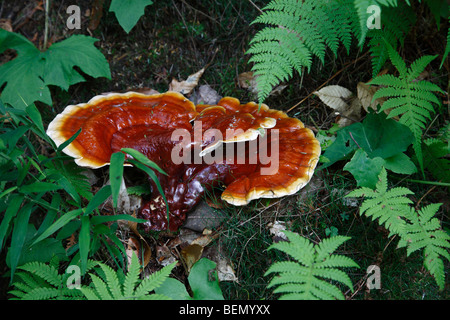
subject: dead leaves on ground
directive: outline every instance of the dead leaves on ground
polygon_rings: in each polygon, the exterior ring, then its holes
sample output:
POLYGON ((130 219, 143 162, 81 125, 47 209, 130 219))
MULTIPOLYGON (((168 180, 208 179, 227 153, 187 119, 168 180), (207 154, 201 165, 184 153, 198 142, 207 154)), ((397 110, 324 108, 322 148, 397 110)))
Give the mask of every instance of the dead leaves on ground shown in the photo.
POLYGON ((373 101, 373 97, 378 88, 373 86, 370 86, 362 82, 358 82, 356 90, 357 92, 356 96, 353 92, 346 88, 338 85, 331 85, 324 87, 319 90, 314 92, 324 104, 333 109, 338 117, 337 123, 340 127, 344 127, 361 120, 363 110, 368 113, 370 109, 377 110, 377 106, 383 104, 384 100, 380 99, 373 101))

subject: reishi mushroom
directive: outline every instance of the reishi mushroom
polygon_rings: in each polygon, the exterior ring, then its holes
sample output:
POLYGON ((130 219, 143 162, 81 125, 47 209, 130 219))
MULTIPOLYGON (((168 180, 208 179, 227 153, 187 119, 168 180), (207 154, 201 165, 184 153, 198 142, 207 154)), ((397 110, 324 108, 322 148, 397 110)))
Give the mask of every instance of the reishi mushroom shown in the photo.
POLYGON ((176 92, 149 95, 133 92, 113 93, 94 97, 87 103, 69 106, 49 124, 47 133, 58 146, 70 138, 81 128, 81 134, 62 151, 75 158, 77 165, 96 168, 108 165, 112 154, 124 148, 132 148, 138 150, 162 168, 168 175, 156 172, 169 206, 169 224, 167 218, 166 206, 153 181, 149 179, 151 190, 151 199, 143 204, 137 216, 148 221, 142 225, 145 230, 176 230, 184 223, 186 216, 208 190, 220 185, 227 186, 220 197, 228 203, 239 206, 260 198, 276 198, 295 193, 307 184, 312 176, 320 155, 320 144, 310 129, 306 128, 300 120, 288 117, 284 112, 251 102, 243 105, 237 99, 229 97, 222 98, 216 105, 195 105, 181 94, 176 92))

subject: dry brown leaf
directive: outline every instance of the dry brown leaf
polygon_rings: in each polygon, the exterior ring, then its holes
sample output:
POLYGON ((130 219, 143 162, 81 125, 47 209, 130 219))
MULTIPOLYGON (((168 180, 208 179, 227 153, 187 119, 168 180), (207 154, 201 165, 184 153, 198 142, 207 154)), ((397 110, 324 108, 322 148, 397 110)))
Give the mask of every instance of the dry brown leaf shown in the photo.
POLYGON ((139 259, 142 269, 146 267, 150 260, 151 256, 151 249, 145 240, 141 237, 142 238, 138 238, 135 236, 131 236, 128 240, 126 252, 129 266, 131 265, 131 261, 132 255, 134 252, 139 259))
POLYGON ((337 122, 340 127, 344 127, 356 122, 360 121, 361 117, 361 103, 358 98, 353 96, 353 93, 349 90, 341 86, 335 85, 331 85, 314 92, 321 100, 324 103, 331 108, 335 110, 337 115, 339 115, 337 122))
POLYGON ((270 235, 272 233, 274 242, 278 242, 280 240, 288 240, 287 236, 281 231, 287 230, 286 229, 286 224, 284 221, 280 221, 276 220, 272 223, 270 223, 266 226, 269 228, 270 235))
POLYGON ((196 73, 191 75, 185 80, 180 82, 175 79, 173 79, 171 83, 169 85, 169 91, 175 91, 180 93, 184 95, 187 95, 191 93, 193 89, 197 86, 199 81, 205 70, 205 68, 202 68, 201 70, 196 73))
POLYGON ((211 86, 207 85, 202 85, 191 95, 190 99, 193 103, 197 105, 200 104, 213 105, 217 104, 222 97, 218 94, 216 90, 214 90, 211 86))
POLYGON ((375 93, 378 89, 374 86, 370 86, 360 81, 357 85, 357 94, 358 98, 360 101, 362 106, 366 112, 369 112, 369 108, 376 110, 377 106, 378 105, 382 105, 385 99, 383 99, 379 98, 372 102, 373 97, 375 93))
POLYGON ((347 103, 352 95, 351 91, 341 86, 335 85, 331 85, 322 88, 318 91, 313 92, 320 98, 320 100, 324 103, 331 108, 339 112, 345 112, 349 107, 347 103))
POLYGON ((194 243, 186 247, 181 250, 181 255, 186 266, 188 273, 191 269, 194 264, 201 258, 204 248, 203 246, 199 244, 194 243))
POLYGON ((11 19, 2 18, 1 20, 0 18, 0 28, 10 32, 13 32, 13 29, 11 23, 11 19))

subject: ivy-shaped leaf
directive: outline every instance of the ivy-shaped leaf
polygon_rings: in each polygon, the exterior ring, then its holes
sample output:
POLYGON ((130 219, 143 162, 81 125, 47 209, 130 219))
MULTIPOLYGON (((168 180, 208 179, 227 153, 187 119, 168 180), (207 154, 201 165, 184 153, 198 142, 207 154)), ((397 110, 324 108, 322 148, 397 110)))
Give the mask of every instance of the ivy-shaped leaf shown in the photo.
POLYGON ((13 49, 17 51, 17 58, 0 65, 0 87, 5 86, 1 95, 2 102, 19 109, 25 110, 27 106, 36 101, 40 101, 48 105, 53 104, 48 85, 55 85, 67 90, 70 86, 86 79, 73 67, 77 66, 82 72, 93 77, 102 77, 111 78, 108 62, 103 55, 94 45, 97 39, 82 35, 75 35, 51 46, 46 51, 42 52, 35 47, 33 43, 21 35, 0 29, 0 53, 8 49, 13 49))
POLYGON ((348 159, 353 156, 352 160, 344 167, 353 174, 358 182, 358 186, 363 186, 374 188, 379 174, 383 165, 388 169, 394 172, 404 174, 409 174, 416 171, 414 164, 409 157, 403 153, 413 141, 413 135, 410 130, 406 126, 391 119, 386 119, 385 113, 369 113, 362 123, 355 123, 338 131, 336 139, 326 150, 322 156, 330 161, 323 164, 321 168, 325 168, 338 161, 348 159))
POLYGON ((129 33, 136 24, 145 11, 145 7, 154 3, 152 0, 112 0, 110 6, 109 11, 114 12, 119 23, 126 33, 129 33))
POLYGON ((383 166, 385 161, 380 157, 376 157, 372 159, 368 157, 366 152, 362 149, 358 149, 353 156, 351 161, 344 166, 344 170, 349 171, 353 175, 357 182, 358 186, 366 187, 374 189, 378 180, 378 176, 383 166))

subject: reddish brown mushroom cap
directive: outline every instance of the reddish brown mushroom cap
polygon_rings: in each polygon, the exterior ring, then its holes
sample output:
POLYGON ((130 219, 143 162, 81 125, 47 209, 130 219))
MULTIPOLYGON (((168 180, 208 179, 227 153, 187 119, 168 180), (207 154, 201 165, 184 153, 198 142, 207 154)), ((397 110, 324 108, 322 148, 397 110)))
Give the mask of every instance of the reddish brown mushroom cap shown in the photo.
POLYGON ((148 219, 143 229, 152 230, 178 229, 184 222, 187 214, 198 202, 207 190, 224 183, 227 187, 221 197, 233 205, 244 205, 255 199, 280 197, 295 193, 309 182, 319 158, 320 146, 312 131, 306 128, 300 120, 288 117, 285 113, 252 102, 241 105, 238 99, 225 97, 216 105, 194 105, 181 94, 173 92, 151 95, 130 92, 123 94, 116 93, 94 97, 88 103, 69 106, 49 124, 47 132, 58 146, 68 140, 81 128, 81 134, 62 151, 75 158, 77 165, 98 168, 109 164, 111 154, 126 147, 138 150, 165 170, 167 176, 156 172, 169 206, 170 225, 166 218, 166 206, 153 181, 149 179, 152 197, 143 205, 137 217, 148 219), (173 158, 175 147, 184 146, 186 141, 188 155, 198 156, 200 162, 175 162, 173 158), (231 155, 227 154, 211 163, 206 160, 226 147, 244 150, 231 155), (172 139, 176 129, 182 129, 190 136, 187 141, 172 139), (196 126, 201 123, 201 140, 196 142, 196 126), (219 137, 207 135, 212 128, 219 133, 219 137), (266 159, 262 159, 262 154, 266 154, 266 159))
POLYGON ((278 154, 270 156, 271 162, 264 164, 259 163, 254 172, 239 177, 228 185, 222 195, 222 199, 234 205, 245 205, 254 199, 265 198, 276 198, 296 193, 308 183, 312 176, 321 152, 320 144, 310 129, 306 128, 300 120, 288 117, 284 112, 272 109, 263 104, 260 106, 252 102, 242 105, 236 98, 223 98, 218 104, 226 109, 227 114, 243 113, 250 114, 257 118, 263 119, 270 118, 275 120, 276 125, 267 130, 265 140, 267 153, 274 143, 278 146, 278 154), (276 166, 273 161, 278 161, 276 166), (265 168, 265 173, 260 169, 265 168))
POLYGON ((149 95, 133 92, 123 94, 117 93, 96 96, 87 103, 67 106, 64 111, 55 118, 49 125, 47 133, 58 146, 70 138, 81 128, 81 132, 76 139, 63 150, 67 154, 73 157, 78 165, 93 168, 98 168, 109 164, 111 154, 120 150, 113 150, 113 145, 120 140, 144 135, 157 127, 168 129, 184 128, 190 131, 191 127, 190 121, 197 115, 194 104, 177 92, 168 92, 163 94, 149 95))

